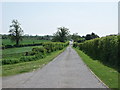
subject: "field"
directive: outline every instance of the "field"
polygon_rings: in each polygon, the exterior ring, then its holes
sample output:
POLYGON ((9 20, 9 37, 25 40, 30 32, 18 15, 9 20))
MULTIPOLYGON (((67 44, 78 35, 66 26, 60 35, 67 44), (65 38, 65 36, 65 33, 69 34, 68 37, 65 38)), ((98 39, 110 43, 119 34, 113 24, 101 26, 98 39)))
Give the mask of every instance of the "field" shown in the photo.
POLYGON ((32 50, 32 48, 38 47, 42 47, 40 46, 32 46, 28 47, 24 47, 14 48, 10 48, 3 50, 2 51, 2 58, 5 59, 18 58, 23 55, 26 53, 24 52, 28 52, 32 50))
MULTIPOLYGON (((2 52, 2 59, 17 59, 19 58, 25 54, 25 52, 28 52, 32 50, 32 48, 38 47, 38 46, 18 47, 18 48, 8 48, 8 49, 0 50, 0 52, 2 52)), ((48 40, 37 40, 37 39, 23 39, 23 41, 22 40, 20 44, 33 44, 33 41, 34 43, 39 43, 39 42, 47 42, 47 41, 49 42, 48 40)), ((2 43, 3 45, 15 45, 15 42, 12 42, 10 39, 2 39, 2 43)), ((39 47, 40 47, 40 46, 39 47)))
MULTIPOLYGON (((50 42, 50 40, 43 40, 31 39, 24 39, 19 43, 22 44, 33 44, 43 42, 50 42)), ((16 43, 14 42, 13 42, 9 39, 2 39, 2 44, 5 45, 14 45, 16 43)))

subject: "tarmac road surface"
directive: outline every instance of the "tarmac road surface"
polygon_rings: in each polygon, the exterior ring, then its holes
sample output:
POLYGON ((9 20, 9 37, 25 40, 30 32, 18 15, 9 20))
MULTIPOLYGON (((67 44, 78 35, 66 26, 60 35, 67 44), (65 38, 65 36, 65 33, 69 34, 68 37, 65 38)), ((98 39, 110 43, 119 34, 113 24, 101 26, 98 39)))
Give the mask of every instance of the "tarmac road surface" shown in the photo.
POLYGON ((2 80, 3 80, 2 83, 3 88, 106 88, 103 83, 98 80, 91 72, 88 68, 83 62, 75 50, 70 46, 69 46, 64 52, 59 55, 52 61, 48 64, 43 67, 44 68, 38 69, 36 71, 23 74, 15 75, 16 76, 3 77, 2 80))

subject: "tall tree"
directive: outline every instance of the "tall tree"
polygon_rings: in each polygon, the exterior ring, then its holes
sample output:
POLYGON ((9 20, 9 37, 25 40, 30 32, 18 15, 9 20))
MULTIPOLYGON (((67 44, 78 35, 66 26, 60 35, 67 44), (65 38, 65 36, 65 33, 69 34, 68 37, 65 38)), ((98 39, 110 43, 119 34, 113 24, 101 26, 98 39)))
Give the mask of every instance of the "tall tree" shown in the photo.
POLYGON ((54 34, 53 41, 65 42, 67 39, 68 34, 69 36, 69 29, 64 27, 59 27, 57 32, 54 34))
POLYGON ((12 21, 12 25, 10 25, 10 27, 9 33, 11 33, 9 35, 11 40, 16 42, 16 45, 19 45, 19 43, 22 39, 23 31, 20 25, 22 25, 17 21, 19 20, 14 20, 12 21))

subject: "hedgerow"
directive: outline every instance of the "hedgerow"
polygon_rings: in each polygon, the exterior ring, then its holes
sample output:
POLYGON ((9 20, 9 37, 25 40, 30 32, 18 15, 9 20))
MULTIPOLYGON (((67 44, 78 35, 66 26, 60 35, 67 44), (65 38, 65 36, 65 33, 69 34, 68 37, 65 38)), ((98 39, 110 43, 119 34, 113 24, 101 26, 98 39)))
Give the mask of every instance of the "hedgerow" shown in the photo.
POLYGON ((106 64, 110 65, 114 67, 117 67, 118 69, 118 60, 119 62, 118 54, 120 47, 120 46, 118 47, 119 42, 120 44, 120 36, 105 36, 107 37, 98 38, 91 40, 86 41, 82 43, 74 43, 73 47, 77 47, 78 48, 90 56, 94 59, 100 60, 102 62, 106 64), (119 37, 119 41, 118 39, 119 37))
POLYGON ((60 50, 67 46, 68 45, 68 41, 67 43, 55 42, 54 43, 52 42, 49 43, 45 42, 44 44, 43 42, 43 46, 47 51, 47 53, 54 52, 52 51, 60 50))
POLYGON ((18 59, 3 59, 2 62, 3 65, 9 64, 13 64, 22 62, 26 62, 31 61, 38 60, 42 58, 45 58, 47 55, 48 54, 55 51, 60 50, 61 50, 66 47, 69 43, 67 42, 68 43, 55 42, 51 42, 47 43, 48 42, 44 43, 43 44, 42 43, 43 47, 38 47, 31 49, 33 50, 29 52, 25 52, 24 56, 22 56, 18 59))
POLYGON ((11 59, 13 60, 9 59, 2 59, 4 60, 0 61, 0 64, 2 61, 2 65, 8 64, 12 64, 19 63, 19 60, 17 59, 11 59))

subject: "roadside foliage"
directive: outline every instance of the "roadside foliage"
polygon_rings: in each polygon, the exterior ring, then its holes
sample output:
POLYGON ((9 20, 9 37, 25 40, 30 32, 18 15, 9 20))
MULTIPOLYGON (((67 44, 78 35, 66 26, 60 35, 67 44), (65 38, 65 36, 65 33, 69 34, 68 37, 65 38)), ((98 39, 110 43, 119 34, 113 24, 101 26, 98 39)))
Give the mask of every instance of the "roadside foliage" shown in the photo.
POLYGON ((119 42, 120 44, 120 35, 116 36, 115 35, 113 36, 108 36, 94 39, 85 41, 86 42, 80 43, 74 43, 73 47, 78 48, 84 52, 95 60, 98 60, 103 63, 111 67, 113 67, 118 70, 119 54, 118 56, 120 48, 119 42))
POLYGON ((32 50, 28 52, 25 52, 24 55, 23 54, 20 58, 16 59, 17 58, 13 59, 2 59, 1 62, 2 60, 2 65, 11 64, 19 63, 22 62, 26 62, 31 61, 38 60, 42 58, 44 58, 48 55, 46 54, 50 54, 52 52, 59 50, 61 50, 66 47, 69 43, 68 42, 64 43, 60 42, 45 42, 41 43, 41 46, 36 47, 32 48, 32 50))

